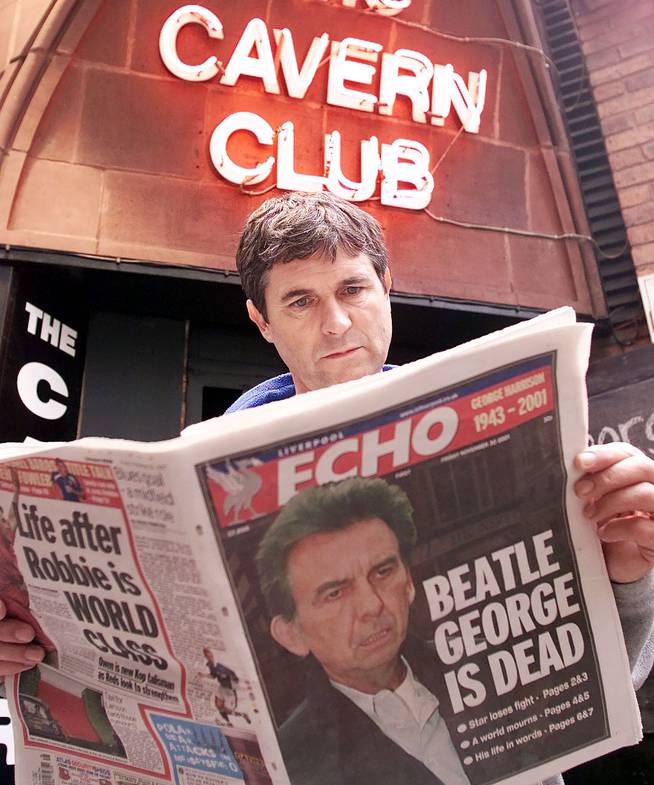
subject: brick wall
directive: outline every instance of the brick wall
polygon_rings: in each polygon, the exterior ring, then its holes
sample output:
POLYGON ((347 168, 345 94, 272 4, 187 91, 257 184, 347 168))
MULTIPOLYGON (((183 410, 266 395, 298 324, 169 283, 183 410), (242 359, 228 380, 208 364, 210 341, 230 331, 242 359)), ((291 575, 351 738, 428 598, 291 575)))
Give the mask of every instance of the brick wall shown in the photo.
POLYGON ((638 276, 654 273, 654 2, 650 0, 573 0, 573 7, 600 118, 605 136, 608 153, 638 276))

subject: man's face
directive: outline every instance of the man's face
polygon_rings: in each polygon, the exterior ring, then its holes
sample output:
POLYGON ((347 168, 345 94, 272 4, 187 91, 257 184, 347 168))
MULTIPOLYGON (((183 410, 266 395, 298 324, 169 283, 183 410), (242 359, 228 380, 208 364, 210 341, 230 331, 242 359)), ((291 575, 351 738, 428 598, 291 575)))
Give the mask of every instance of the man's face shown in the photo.
POLYGON ((389 294, 391 282, 388 270, 383 283, 378 277, 369 258, 364 253, 350 258, 339 250, 333 263, 324 256, 275 264, 270 272, 265 292, 267 319, 248 300, 248 312, 266 340, 273 343, 292 376, 298 393, 325 387, 380 371, 386 359, 392 331, 389 294))
POLYGON ((410 604, 416 595, 412 579, 400 556, 397 539, 386 523, 377 517, 353 524, 341 530, 310 535, 292 548, 287 561, 287 576, 297 611, 291 621, 279 616, 272 621, 271 632, 278 642, 300 657, 312 653, 333 681, 370 693, 399 686, 398 674, 402 669, 398 653, 406 636, 410 604))
POLYGON ((64 461, 60 460, 55 460, 55 463, 57 471, 65 476, 68 472, 67 467, 64 461))

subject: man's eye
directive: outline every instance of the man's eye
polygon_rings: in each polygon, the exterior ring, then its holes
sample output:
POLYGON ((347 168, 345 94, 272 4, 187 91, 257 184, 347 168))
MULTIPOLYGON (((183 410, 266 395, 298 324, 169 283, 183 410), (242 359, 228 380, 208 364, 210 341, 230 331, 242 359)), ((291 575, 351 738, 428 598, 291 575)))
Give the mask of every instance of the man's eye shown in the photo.
POLYGON ((376 571, 377 577, 381 578, 385 578, 389 576, 394 572, 396 568, 396 564, 387 564, 379 567, 376 571))
POLYGON ((323 595, 324 600, 328 601, 334 601, 340 599, 342 595, 342 588, 335 588, 323 595))
POLYGON ((356 286, 347 286, 344 291, 346 295, 352 296, 356 296, 362 292, 364 287, 360 286, 356 286))
POLYGON ((309 305, 309 297, 301 297, 291 303, 291 307, 299 309, 302 309, 309 305))

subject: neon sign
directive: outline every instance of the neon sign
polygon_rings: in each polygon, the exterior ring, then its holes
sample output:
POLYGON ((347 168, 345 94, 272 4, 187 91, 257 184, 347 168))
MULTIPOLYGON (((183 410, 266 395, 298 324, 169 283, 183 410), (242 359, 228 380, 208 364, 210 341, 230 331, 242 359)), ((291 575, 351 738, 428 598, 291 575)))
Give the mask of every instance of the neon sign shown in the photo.
MULTIPOLYGON (((413 122, 440 127, 453 110, 467 133, 478 133, 486 96, 487 71, 469 72, 467 82, 448 64, 436 64, 424 53, 407 49, 388 52, 378 43, 349 36, 338 42, 325 33, 313 38, 303 62, 299 64, 292 32, 287 28, 269 31, 263 19, 253 18, 247 23, 226 65, 213 55, 197 65, 182 62, 177 50, 177 35, 188 24, 201 25, 210 39, 223 40, 223 22, 212 12, 201 5, 186 5, 173 12, 165 21, 160 32, 159 51, 166 68, 178 78, 193 82, 215 80, 224 86, 235 87, 242 76, 258 78, 267 94, 282 95, 278 68, 284 77, 285 94, 301 101, 312 84, 317 71, 329 52, 326 104, 392 117, 397 96, 409 98, 413 122), (361 88, 370 88, 379 69, 379 94, 361 88)), ((262 116, 244 110, 226 116, 213 131, 210 142, 210 159, 221 177, 237 185, 256 185, 270 177, 276 164, 276 188, 289 190, 318 191, 327 189, 351 201, 365 201, 373 196, 381 176, 380 203, 417 211, 429 205, 434 187, 429 151, 422 143, 409 139, 396 139, 390 144, 381 144, 375 135, 360 141, 361 163, 358 182, 344 176, 341 166, 341 133, 336 129, 324 135, 324 171, 320 174, 306 174, 295 171, 294 151, 295 125, 289 119, 276 130, 262 116), (228 140, 236 132, 250 132, 262 147, 274 148, 255 165, 246 167, 232 160, 227 153, 228 140)), ((407 7, 412 0, 364 0, 370 9, 390 17, 407 7)), ((357 0, 342 0, 343 7, 354 7, 357 0)))

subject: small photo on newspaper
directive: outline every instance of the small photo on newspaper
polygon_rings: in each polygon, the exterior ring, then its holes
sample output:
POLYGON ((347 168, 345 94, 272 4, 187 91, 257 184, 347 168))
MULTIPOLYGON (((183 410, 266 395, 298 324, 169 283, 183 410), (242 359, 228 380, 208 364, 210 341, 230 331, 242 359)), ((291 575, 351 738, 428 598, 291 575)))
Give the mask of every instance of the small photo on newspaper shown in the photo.
POLYGON ((589 625, 564 503, 566 478, 560 436, 554 353, 546 353, 501 367, 394 408, 292 441, 200 465, 199 472, 292 785, 328 785, 360 782, 459 785, 484 785, 503 780, 609 737, 609 724, 593 635, 589 625))

